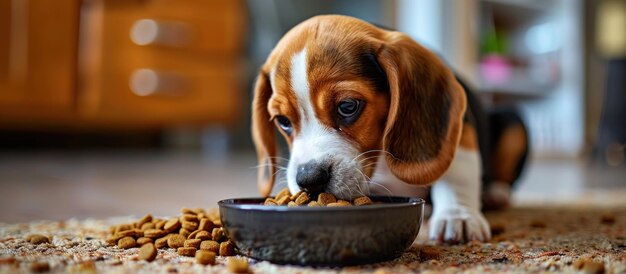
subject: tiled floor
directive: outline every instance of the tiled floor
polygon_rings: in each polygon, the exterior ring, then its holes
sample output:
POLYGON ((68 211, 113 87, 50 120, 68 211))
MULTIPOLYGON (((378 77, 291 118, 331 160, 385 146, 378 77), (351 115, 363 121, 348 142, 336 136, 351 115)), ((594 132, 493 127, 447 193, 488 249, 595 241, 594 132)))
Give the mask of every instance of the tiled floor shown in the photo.
MULTIPOLYGON (((39 219, 58 220, 56 219, 99 217, 152 213, 158 215, 175 215, 181 207, 215 207, 217 200, 233 197, 256 196, 256 157, 252 154, 235 154, 221 161, 207 160, 199 153, 130 151, 120 152, 48 152, 30 153, 0 152, 0 222, 19 222, 39 219)), ((534 160, 514 193, 515 205, 541 205, 545 204, 572 205, 626 206, 626 176, 616 175, 611 177, 601 172, 592 172, 582 161, 568 160, 534 160)))

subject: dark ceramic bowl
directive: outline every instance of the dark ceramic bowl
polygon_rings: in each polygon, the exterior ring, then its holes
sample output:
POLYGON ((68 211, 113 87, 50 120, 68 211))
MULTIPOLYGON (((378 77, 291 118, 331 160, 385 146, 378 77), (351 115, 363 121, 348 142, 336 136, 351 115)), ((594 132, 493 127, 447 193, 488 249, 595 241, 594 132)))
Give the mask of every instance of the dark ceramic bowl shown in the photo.
POLYGON ((221 200, 219 204, 221 220, 226 233, 241 253, 253 258, 283 264, 316 265, 350 265, 372 263, 396 258, 412 244, 418 234, 423 216, 424 201, 420 198, 404 197, 391 197, 373 196, 372 201, 384 203, 364 206, 340 207, 302 207, 268 206, 260 205, 265 199, 257 198, 221 200))

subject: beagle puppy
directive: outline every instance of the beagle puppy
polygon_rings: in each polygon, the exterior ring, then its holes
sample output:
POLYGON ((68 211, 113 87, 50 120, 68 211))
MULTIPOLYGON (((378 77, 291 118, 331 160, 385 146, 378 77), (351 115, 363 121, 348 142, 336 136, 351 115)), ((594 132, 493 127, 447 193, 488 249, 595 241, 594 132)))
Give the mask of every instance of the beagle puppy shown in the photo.
MULTIPOLYGON (((440 242, 486 241, 490 238, 490 228, 481 211, 481 188, 484 175, 475 118, 468 106, 468 94, 449 68, 432 53, 401 32, 385 30, 351 17, 334 15, 312 17, 294 27, 280 40, 261 69, 255 85, 252 109, 252 132, 260 166, 257 184, 262 195, 270 195, 279 167, 275 127, 287 141, 291 152, 286 172, 287 185, 292 193, 304 190, 311 192, 329 192, 344 200, 371 194, 413 196, 426 186, 433 184, 431 191, 433 210, 429 223, 429 237, 440 242)), ((521 159, 520 153, 510 153, 512 158, 521 159)))

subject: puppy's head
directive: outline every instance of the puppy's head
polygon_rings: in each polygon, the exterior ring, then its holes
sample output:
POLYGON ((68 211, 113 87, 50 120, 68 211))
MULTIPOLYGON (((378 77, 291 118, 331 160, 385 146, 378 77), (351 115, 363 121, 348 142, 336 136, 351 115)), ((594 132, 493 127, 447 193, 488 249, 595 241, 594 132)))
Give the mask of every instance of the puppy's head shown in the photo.
POLYGON ((291 193, 303 189, 314 192, 326 191, 346 200, 369 192, 369 180, 375 168, 377 156, 384 156, 392 173, 401 180, 413 184, 427 184, 441 176, 450 165, 460 134, 465 105, 465 95, 453 75, 435 56, 402 33, 382 30, 360 20, 343 16, 318 16, 301 23, 286 34, 270 54, 257 79, 253 104, 253 139, 256 146, 260 165, 258 183, 261 194, 267 196, 272 188, 276 171, 277 153, 274 128, 278 129, 289 145, 291 152, 286 177, 291 193))

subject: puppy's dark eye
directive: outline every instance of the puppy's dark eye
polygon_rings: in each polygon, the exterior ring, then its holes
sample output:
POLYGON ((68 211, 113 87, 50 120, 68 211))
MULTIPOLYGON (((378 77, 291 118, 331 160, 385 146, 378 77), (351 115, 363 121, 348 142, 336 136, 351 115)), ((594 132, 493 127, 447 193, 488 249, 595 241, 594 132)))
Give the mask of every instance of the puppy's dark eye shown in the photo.
POLYGON ((276 121, 279 126, 287 135, 291 135, 292 131, 293 131, 293 127, 289 119, 284 116, 276 116, 276 121))
POLYGON ((346 100, 340 101, 337 107, 337 112, 340 119, 346 124, 350 124, 354 122, 358 117, 362 109, 363 102, 359 100, 350 98, 346 100))

